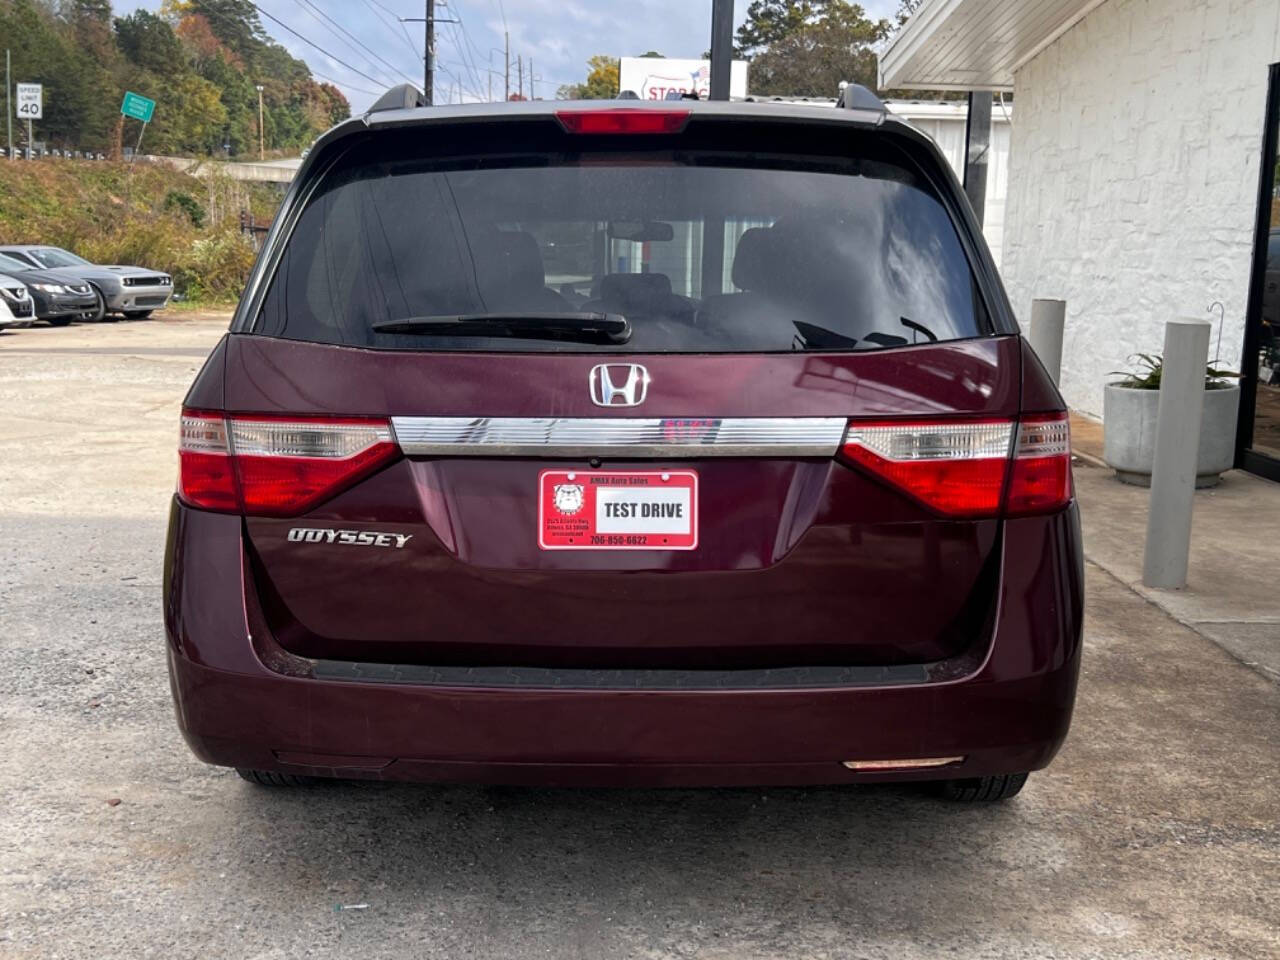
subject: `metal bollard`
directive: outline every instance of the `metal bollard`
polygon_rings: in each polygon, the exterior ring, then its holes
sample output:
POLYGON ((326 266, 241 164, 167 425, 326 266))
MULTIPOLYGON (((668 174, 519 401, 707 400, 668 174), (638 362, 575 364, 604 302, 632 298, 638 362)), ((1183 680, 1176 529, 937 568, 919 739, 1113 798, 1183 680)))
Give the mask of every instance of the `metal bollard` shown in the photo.
POLYGON ((1194 495, 1211 325, 1203 320, 1180 319, 1166 324, 1165 340, 1144 561, 1143 583, 1150 587, 1178 589, 1186 585, 1194 495))
POLYGON ((1045 299, 1035 299, 1032 303, 1030 335, 1030 345, 1055 384, 1059 386, 1065 321, 1066 302, 1061 300, 1045 299))

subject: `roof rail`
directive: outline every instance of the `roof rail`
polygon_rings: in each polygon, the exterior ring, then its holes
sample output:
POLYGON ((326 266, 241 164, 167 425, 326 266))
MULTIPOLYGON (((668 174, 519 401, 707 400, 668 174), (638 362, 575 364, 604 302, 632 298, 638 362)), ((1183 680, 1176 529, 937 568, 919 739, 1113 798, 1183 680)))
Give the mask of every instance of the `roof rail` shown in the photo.
POLYGON ((839 87, 840 91, 836 106, 847 109, 869 110, 885 113, 887 109, 883 101, 863 85, 841 81, 839 87))
POLYGON ((406 83, 390 88, 375 101, 366 112, 366 115, 385 111, 414 108, 427 105, 422 92, 411 84, 406 83))

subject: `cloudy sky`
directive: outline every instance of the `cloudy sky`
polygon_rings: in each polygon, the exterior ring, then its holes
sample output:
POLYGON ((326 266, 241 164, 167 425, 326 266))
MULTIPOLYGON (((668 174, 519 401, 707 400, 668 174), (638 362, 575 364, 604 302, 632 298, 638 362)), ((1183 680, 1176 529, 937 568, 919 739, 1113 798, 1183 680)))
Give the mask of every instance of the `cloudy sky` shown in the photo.
MULTIPOLYGON (((509 33, 512 63, 512 90, 516 85, 516 56, 532 61, 536 95, 551 98, 559 85, 585 79, 587 57, 599 53, 620 56, 655 50, 671 57, 699 57, 709 46, 711 0, 437 0, 437 17, 458 19, 460 23, 437 26, 437 102, 448 98, 487 99, 491 77, 497 99, 501 99, 504 27, 509 33)), ((337 83, 350 100, 353 112, 361 112, 383 88, 410 80, 421 86, 422 23, 397 24, 397 17, 423 17, 422 0, 257 0, 265 29, 294 55, 306 60, 316 74, 337 83), (325 50, 328 55, 305 43, 298 34, 325 50), (273 16, 297 34, 271 20, 273 16)), ((892 17, 898 0, 866 0, 863 5, 872 17, 892 17)), ((115 0, 117 14, 138 6, 156 10, 161 0, 115 0)), ((736 0, 736 23, 742 22, 748 0, 736 0)))

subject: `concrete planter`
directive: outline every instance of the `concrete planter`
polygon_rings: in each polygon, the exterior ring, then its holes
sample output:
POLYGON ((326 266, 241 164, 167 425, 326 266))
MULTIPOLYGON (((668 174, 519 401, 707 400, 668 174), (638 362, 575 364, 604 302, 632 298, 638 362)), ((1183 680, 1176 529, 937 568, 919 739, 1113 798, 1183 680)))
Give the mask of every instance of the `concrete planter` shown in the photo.
MULTIPOLYGON (((1104 391, 1104 459, 1122 481, 1142 486, 1150 486, 1158 415, 1159 391, 1129 388, 1109 383, 1104 391)), ((1222 472, 1232 468, 1234 462, 1236 427, 1240 390, 1236 384, 1222 389, 1206 390, 1200 439, 1196 487, 1201 488, 1217 485, 1222 472)))

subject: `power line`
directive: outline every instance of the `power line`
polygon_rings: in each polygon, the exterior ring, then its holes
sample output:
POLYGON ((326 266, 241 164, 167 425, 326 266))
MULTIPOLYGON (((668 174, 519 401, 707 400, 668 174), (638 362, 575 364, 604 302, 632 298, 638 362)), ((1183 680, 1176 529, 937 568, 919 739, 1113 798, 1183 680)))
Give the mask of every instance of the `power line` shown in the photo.
POLYGON ((329 77, 315 70, 308 65, 312 76, 336 86, 343 87, 361 93, 374 96, 379 96, 386 91, 376 90, 370 90, 342 81, 329 77))
POLYGON ((340 65, 377 85, 383 85, 384 81, 379 80, 356 68, 312 41, 258 5, 253 0, 249 0, 250 4, 260 13, 305 43, 340 65))
POLYGON ((388 26, 394 36, 403 40, 406 46, 410 51, 416 61, 419 56, 419 51, 413 44, 408 32, 400 18, 392 11, 376 0, 363 0, 381 23, 388 26), (378 10, 385 12, 399 29, 398 34, 395 28, 388 25, 387 21, 378 15, 378 10))
POLYGON ((414 82, 401 70, 384 59, 344 28, 310 0, 295 0, 312 14, 313 18, 317 14, 330 24, 332 24, 332 28, 327 27, 334 36, 338 35, 333 28, 340 32, 343 37, 347 38, 348 45, 354 45, 353 49, 358 47, 382 64, 393 74, 397 74, 411 83, 414 82))
MULTIPOLYGON (((372 91, 355 85, 345 81, 340 81, 322 74, 314 69, 310 64, 305 64, 312 75, 340 87, 345 87, 351 90, 369 95, 377 96, 383 91, 372 91)), ((211 14, 230 25, 239 27, 242 24, 237 23, 221 12, 204 6, 203 0, 193 0, 194 5, 200 8, 205 15, 211 14)), ((327 53, 317 46, 323 53, 357 73, 376 84, 382 86, 382 81, 377 80, 368 76, 344 63, 340 60, 327 53)), ((265 13, 265 11, 261 11, 259 7, 259 12, 265 13)), ((274 16, 271 19, 275 20, 274 16)))
POLYGON ((461 12, 456 3, 451 0, 447 5, 457 23, 452 27, 452 37, 454 45, 462 58, 464 64, 470 71, 473 80, 477 88, 484 86, 475 65, 475 59, 468 47, 474 47, 470 40, 461 12), (461 42, 458 38, 461 33, 461 42))

